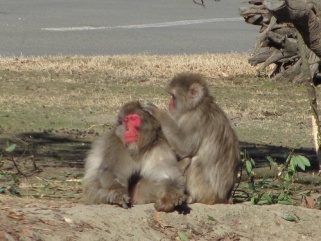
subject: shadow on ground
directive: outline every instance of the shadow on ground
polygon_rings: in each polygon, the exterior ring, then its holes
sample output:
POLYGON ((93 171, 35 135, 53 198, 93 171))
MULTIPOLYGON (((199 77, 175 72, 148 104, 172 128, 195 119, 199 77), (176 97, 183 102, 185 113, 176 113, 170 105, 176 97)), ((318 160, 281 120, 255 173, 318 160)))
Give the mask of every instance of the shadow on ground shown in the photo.
MULTIPOLYGON (((28 156, 32 156, 36 161, 38 166, 47 167, 47 166, 56 167, 83 167, 84 163, 84 159, 91 145, 91 141, 97 138, 98 133, 94 132, 90 133, 77 130, 66 130, 62 133, 61 131, 57 133, 44 131, 45 132, 31 132, 21 133, 17 135, 17 140, 10 140, 18 145, 12 155, 18 159, 28 156)), ((279 163, 284 162, 291 149, 287 147, 241 142, 241 147, 242 151, 246 150, 250 157, 254 159, 256 163, 256 167, 268 166, 268 162, 265 156, 271 156, 279 163)), ((294 149, 295 153, 305 156, 310 160, 311 164, 310 170, 318 170, 318 161, 313 149, 305 148, 294 149)), ((5 146, 7 139, 0 137, 0 146, 5 146)))
MULTIPOLYGON (((84 164, 84 158, 91 145, 91 139, 94 139, 93 134, 89 134, 84 132, 71 131, 68 133, 54 133, 43 131, 45 132, 27 132, 18 134, 15 139, 11 139, 10 142, 18 145, 12 154, 19 160, 19 158, 23 159, 31 156, 37 162, 37 166, 44 167, 82 167, 84 164)), ((7 141, 5 138, 0 138, 0 146, 4 146, 7 141)))

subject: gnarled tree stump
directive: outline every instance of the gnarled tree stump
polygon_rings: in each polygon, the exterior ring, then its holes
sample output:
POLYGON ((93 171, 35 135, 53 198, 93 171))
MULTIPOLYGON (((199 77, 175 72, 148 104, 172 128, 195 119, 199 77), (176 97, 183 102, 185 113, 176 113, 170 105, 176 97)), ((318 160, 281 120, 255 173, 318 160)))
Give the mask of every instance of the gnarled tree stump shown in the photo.
POLYGON ((315 142, 315 147, 321 168, 321 134, 320 125, 317 108, 317 104, 315 84, 315 79, 320 72, 321 44, 321 26, 319 18, 321 14, 321 0, 250 0, 251 7, 240 9, 240 14, 244 17, 245 21, 252 24, 261 25, 260 32, 257 39, 254 56, 249 59, 249 63, 254 65, 261 64, 258 70, 258 75, 269 66, 274 65, 269 74, 269 76, 277 80, 289 80, 293 82, 302 82, 306 83, 308 96, 310 103, 312 117, 313 131, 315 142))

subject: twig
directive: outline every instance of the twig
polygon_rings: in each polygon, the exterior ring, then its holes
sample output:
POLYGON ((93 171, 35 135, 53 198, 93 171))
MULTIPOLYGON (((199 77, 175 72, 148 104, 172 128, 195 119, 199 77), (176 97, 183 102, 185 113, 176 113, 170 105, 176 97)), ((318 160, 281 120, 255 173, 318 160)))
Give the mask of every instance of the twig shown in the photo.
POLYGON ((15 167, 19 174, 23 175, 24 177, 28 176, 26 175, 21 171, 20 170, 17 164, 14 159, 14 157, 10 157, 9 160, 11 160, 13 163, 15 167))
POLYGON ((196 0, 193 0, 193 1, 195 4, 203 6, 205 8, 204 0, 199 0, 202 2, 200 3, 196 2, 196 0))
POLYGON ((43 170, 39 168, 38 168, 36 164, 35 159, 33 155, 32 155, 28 158, 31 158, 34 169, 34 172, 40 172, 43 170))
POLYGON ((9 136, 11 138, 15 140, 14 142, 16 142, 16 141, 21 143, 22 145, 27 146, 28 144, 28 143, 24 141, 20 138, 15 135, 9 133, 5 131, 3 127, 0 125, 0 132, 1 134, 5 134, 9 136))
MULTIPOLYGON (((237 194, 235 194, 236 191, 242 193, 244 193, 247 197, 248 199, 250 196, 250 195, 247 191, 240 189, 237 190, 236 189, 233 195, 234 198, 237 198, 238 197, 237 194)), ((238 196, 241 198, 242 198, 242 196, 238 196)))
MULTIPOLYGON (((21 194, 21 196, 30 197, 41 198, 45 198, 43 197, 48 198, 77 198, 75 194, 75 196, 62 195, 48 194, 21 194)), ((79 195, 80 197, 80 194, 79 195)))
POLYGON ((87 130, 91 130, 93 128, 97 126, 104 126, 106 124, 93 124, 95 125, 91 125, 87 130))
POLYGON ((233 195, 231 196, 235 196, 235 192, 236 192, 241 182, 242 178, 243 166, 241 166, 240 171, 240 175, 238 179, 239 179, 237 182, 237 184, 235 188, 234 187, 233 195))

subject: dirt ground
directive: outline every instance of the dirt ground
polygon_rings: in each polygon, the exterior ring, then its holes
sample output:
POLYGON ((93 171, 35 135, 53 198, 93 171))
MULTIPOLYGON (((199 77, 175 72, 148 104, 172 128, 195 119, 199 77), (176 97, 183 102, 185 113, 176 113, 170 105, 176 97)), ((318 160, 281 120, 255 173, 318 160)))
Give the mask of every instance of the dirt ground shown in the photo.
POLYGON ((232 205, 217 205, 209 206, 201 204, 194 204, 189 206, 190 210, 185 213, 174 212, 170 213, 156 213, 152 204, 135 206, 127 210, 118 207, 107 205, 96 205, 88 206, 78 203, 64 201, 60 202, 53 200, 43 200, 23 199, 1 196, 0 217, 1 215, 0 240, 48 240, 53 241, 90 240, 94 241, 103 240, 211 240, 223 240, 228 241, 233 240, 320 240, 321 235, 320 224, 321 212, 307 208, 284 205, 255 206, 244 203, 232 205), (287 221, 287 216, 295 217, 295 221, 287 221))
MULTIPOLYGON (((126 101, 138 98, 146 102, 152 102, 161 107, 165 107, 168 97, 164 90, 165 83, 177 72, 186 71, 200 72, 208 77, 210 89, 219 104, 227 113, 241 141, 242 150, 246 150, 255 161, 258 167, 266 164, 266 155, 272 156, 278 163, 282 163, 290 150, 308 157, 312 164, 311 173, 316 173, 318 165, 313 149, 310 118, 305 87, 286 83, 276 83, 266 78, 255 78, 255 69, 246 63, 247 55, 236 54, 226 55, 207 55, 197 56, 118 56, 38 58, 0 58, 0 127, 0 150, 3 155, 0 160, 0 240, 60 240, 64 241, 75 240, 185 240, 220 240, 225 241, 250 240, 321 240, 320 222, 321 210, 307 206, 300 206, 302 194, 312 193, 316 198, 320 196, 320 183, 300 184, 293 189, 296 193, 296 205, 252 205, 247 201, 230 205, 210 205, 194 204, 171 213, 158 213, 154 211, 153 204, 135 206, 127 210, 112 205, 83 205, 81 199, 81 179, 83 175, 83 161, 92 140, 112 126, 119 106, 126 101), (8 139, 17 146, 13 153, 5 153, 3 149, 8 139), (19 169, 25 176, 19 173, 14 163, 18 165, 19 169), (19 191, 20 197, 15 195, 15 189, 19 191)), ((241 190, 247 183, 241 183, 241 190)))

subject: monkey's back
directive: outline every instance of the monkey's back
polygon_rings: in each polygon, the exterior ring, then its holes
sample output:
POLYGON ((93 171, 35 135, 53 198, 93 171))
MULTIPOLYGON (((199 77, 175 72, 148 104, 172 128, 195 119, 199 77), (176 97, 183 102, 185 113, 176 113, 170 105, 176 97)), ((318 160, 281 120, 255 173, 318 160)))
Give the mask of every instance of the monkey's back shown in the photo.
POLYGON ((225 113, 214 101, 210 99, 210 103, 206 104, 205 108, 197 108, 185 116, 183 115, 179 120, 179 125, 183 128, 193 128, 194 134, 189 141, 195 143, 195 150, 199 150, 194 154, 197 158, 193 158, 191 164, 186 173, 187 181, 187 189, 195 202, 208 203, 206 204, 224 203, 228 202, 234 185, 236 180, 240 157, 239 155, 240 151, 238 138, 229 121, 225 113))

